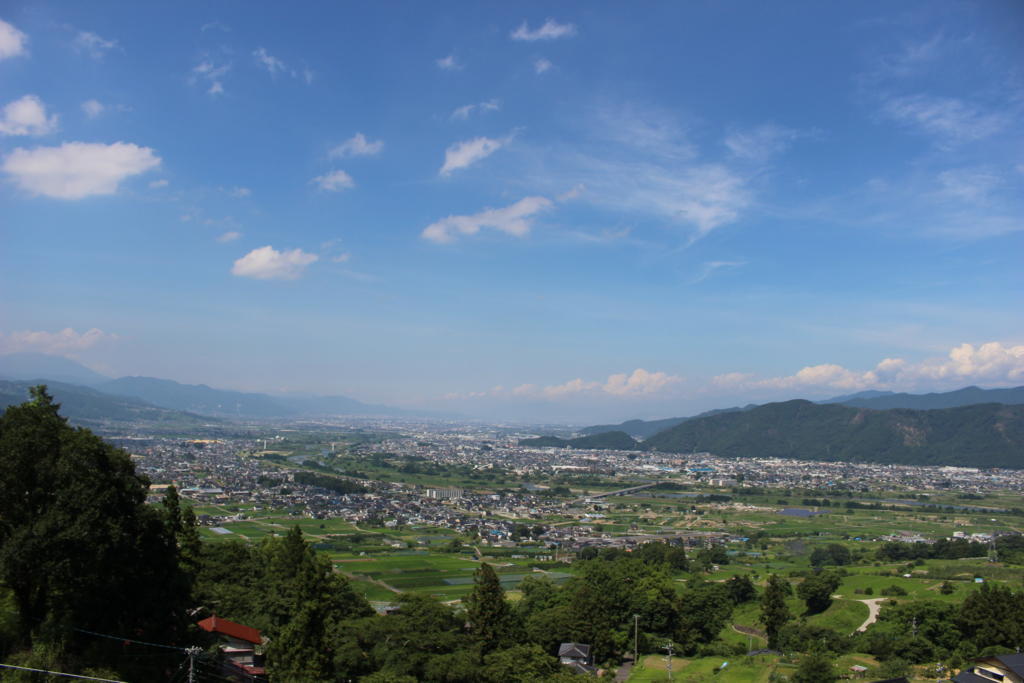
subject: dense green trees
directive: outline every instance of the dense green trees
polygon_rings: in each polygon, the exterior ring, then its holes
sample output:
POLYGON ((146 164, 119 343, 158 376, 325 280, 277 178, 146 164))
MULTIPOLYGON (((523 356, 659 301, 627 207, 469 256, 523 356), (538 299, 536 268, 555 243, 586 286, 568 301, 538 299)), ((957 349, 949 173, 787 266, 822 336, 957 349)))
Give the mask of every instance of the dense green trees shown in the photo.
POLYGON ((852 561, 852 556, 850 551, 846 546, 836 543, 831 543, 826 546, 819 546, 815 547, 810 556, 810 562, 813 567, 820 567, 830 565, 841 566, 850 564, 852 561))
POLYGON ((187 623, 187 577, 181 572, 194 548, 185 536, 177 536, 172 502, 164 509, 145 506, 148 481, 136 474, 128 454, 103 442, 88 430, 68 426, 45 387, 35 387, 30 402, 8 408, 0 418, 0 581, 13 592, 18 623, 13 647, 58 649, 68 667, 74 662, 104 664, 115 660, 114 648, 82 635, 82 630, 120 634, 179 643, 187 623), (179 552, 179 542, 188 546, 179 552))
POLYGON ((793 683, 833 683, 838 680, 838 676, 829 658, 822 654, 810 654, 801 658, 797 669, 792 678, 793 683))
POLYGON ((797 586, 797 596, 805 602, 808 614, 815 614, 825 611, 831 604, 833 594, 841 582, 841 577, 833 571, 827 570, 812 574, 797 586))

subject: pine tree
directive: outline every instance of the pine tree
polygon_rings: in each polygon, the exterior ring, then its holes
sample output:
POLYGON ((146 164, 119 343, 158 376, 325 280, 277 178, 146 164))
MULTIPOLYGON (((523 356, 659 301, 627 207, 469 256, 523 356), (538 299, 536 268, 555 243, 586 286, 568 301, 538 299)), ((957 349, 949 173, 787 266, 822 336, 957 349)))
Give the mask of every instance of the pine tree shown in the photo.
POLYGON ((773 573, 768 577, 767 586, 762 596, 760 621, 765 627, 768 638, 768 648, 776 648, 778 644, 778 637, 780 629, 792 618, 785 599, 793 593, 789 582, 773 573))
POLYGON ((489 652, 507 642, 511 635, 512 615, 499 580, 492 567, 488 563, 483 563, 474 574, 474 587, 467 599, 467 615, 471 635, 483 645, 484 650, 489 652))

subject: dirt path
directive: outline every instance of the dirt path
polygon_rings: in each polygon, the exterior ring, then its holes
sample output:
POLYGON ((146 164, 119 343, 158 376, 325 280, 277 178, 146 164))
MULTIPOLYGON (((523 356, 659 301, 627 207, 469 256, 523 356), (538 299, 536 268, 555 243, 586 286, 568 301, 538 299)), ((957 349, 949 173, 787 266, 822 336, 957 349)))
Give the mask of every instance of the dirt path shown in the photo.
POLYGON ((867 628, 877 620, 881 603, 885 602, 886 598, 877 598, 873 599, 857 600, 865 604, 869 609, 869 617, 856 630, 856 632, 863 632, 867 630, 867 628))

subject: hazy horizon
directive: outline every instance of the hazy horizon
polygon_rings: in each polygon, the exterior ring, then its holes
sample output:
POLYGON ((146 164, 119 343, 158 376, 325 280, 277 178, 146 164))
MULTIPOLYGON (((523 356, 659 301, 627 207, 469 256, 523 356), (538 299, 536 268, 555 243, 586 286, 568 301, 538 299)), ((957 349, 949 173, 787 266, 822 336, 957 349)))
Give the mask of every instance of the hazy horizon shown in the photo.
POLYGON ((709 409, 793 398, 819 399, 871 389, 921 392, 1024 384, 1024 237, 1024 43, 1024 11, 1018 2, 684 3, 635 6, 605 3, 425 4, 279 6, 230 1, 211 6, 13 1, 0 10, 0 250, 0 353, 31 351, 69 357, 109 376, 141 375, 244 391, 350 396, 360 401, 482 417, 588 423, 689 415, 709 409))

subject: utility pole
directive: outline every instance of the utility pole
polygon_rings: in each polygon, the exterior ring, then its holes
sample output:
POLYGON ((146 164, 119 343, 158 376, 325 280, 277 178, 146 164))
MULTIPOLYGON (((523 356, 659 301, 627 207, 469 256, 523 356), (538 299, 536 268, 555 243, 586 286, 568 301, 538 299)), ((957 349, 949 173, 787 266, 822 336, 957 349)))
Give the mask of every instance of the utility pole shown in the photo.
POLYGON ((667 650, 667 665, 666 667, 669 681, 673 681, 672 672, 672 663, 673 651, 674 645, 671 638, 666 645, 662 648, 667 650))
POLYGON ((188 683, 195 683, 195 658, 202 653, 202 648, 197 646, 193 646, 185 649, 189 659, 188 683))
POLYGON ((634 620, 635 624, 634 633, 634 661, 633 665, 636 666, 638 663, 638 622, 640 615, 638 614, 634 614, 634 620))

